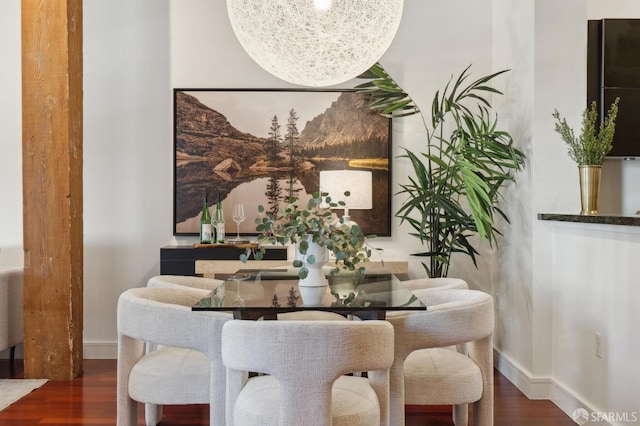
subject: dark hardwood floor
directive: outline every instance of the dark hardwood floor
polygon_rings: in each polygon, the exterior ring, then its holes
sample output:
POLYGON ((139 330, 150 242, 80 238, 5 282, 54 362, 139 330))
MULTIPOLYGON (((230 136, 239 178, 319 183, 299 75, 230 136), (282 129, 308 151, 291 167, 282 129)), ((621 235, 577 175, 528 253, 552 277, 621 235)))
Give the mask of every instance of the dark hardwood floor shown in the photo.
MULTIPOLYGON (((0 425, 5 426, 40 425, 114 425, 116 416, 116 360, 85 360, 83 366, 83 376, 71 381, 53 381, 48 383, 0 412, 0 425)), ((574 422, 550 401, 529 400, 503 376, 496 372, 495 379, 495 426, 575 426, 574 422)), ((192 405, 190 406, 165 406, 162 425, 208 425, 208 405, 192 405)), ((450 407, 419 407, 407 406, 406 426, 452 426, 450 407)), ((7 359, 0 361, 0 378, 23 378, 22 360, 16 360, 15 368, 11 369, 7 359)), ((139 425, 144 425, 143 416, 144 408, 139 406, 139 425)))

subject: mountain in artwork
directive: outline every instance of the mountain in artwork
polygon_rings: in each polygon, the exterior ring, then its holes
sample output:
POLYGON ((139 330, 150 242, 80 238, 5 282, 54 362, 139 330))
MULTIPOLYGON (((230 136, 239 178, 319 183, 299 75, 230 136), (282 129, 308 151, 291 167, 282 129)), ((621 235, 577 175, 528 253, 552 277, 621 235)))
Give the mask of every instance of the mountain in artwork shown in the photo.
MULTIPOLYGON (((223 114, 203 104, 195 97, 183 92, 176 92, 176 150, 178 159, 193 159, 198 158, 210 160, 232 158, 244 166, 265 153, 265 139, 240 131, 231 124, 223 114)), ((325 111, 305 123, 295 144, 303 149, 352 144, 365 144, 375 141, 387 141, 389 133, 388 119, 382 117, 367 107, 363 96, 354 92, 343 92, 325 111)), ((280 124, 284 127, 286 117, 280 117, 280 124)), ((361 152, 366 155, 369 151, 365 146, 361 152)))
POLYGON ((230 158, 245 167, 250 166, 257 157, 264 154, 264 139, 240 131, 230 124, 225 116, 201 103, 197 98, 184 92, 177 92, 175 111, 176 138, 175 145, 177 161, 200 160, 214 161, 218 163, 230 158))
MULTIPOLYGON (((368 108, 362 95, 354 92, 343 92, 324 112, 306 123, 299 136, 298 145, 305 149, 316 146, 332 146, 357 142, 366 143, 370 141, 384 141, 388 140, 389 127, 388 120, 368 108)), ((361 151, 365 154, 369 151, 365 148, 361 151)))

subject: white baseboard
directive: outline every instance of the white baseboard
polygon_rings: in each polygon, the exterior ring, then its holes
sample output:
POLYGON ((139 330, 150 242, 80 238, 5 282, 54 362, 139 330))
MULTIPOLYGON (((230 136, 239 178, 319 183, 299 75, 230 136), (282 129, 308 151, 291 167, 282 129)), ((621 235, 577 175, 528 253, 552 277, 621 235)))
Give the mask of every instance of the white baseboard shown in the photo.
MULTIPOLYGON (((494 349, 494 367, 522 392, 528 399, 545 399, 551 401, 570 417, 577 408, 585 408, 589 413, 602 412, 580 398, 574 393, 561 384, 548 377, 534 377, 531 373, 502 353, 494 349)), ((586 424, 590 425, 614 426, 610 423, 605 421, 591 421, 586 424)))
POLYGON ((507 356, 494 349, 494 367, 513 384, 529 399, 550 399, 551 391, 551 380, 548 378, 534 377, 526 370, 507 356))

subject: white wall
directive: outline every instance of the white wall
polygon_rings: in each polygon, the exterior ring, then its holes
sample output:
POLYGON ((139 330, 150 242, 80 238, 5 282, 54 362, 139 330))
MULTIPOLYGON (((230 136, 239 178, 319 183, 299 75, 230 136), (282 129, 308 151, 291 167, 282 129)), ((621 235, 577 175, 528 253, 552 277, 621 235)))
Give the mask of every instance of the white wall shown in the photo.
MULTIPOLYGON (((496 0, 494 4, 494 61, 513 62, 514 68, 527 63, 533 53, 532 76, 526 72, 514 72, 508 86, 517 85, 518 90, 508 92, 518 100, 504 105, 504 115, 510 120, 512 135, 531 139, 530 147, 526 143, 531 190, 520 182, 517 190, 507 195, 506 208, 522 210, 517 220, 527 219, 510 227, 506 242, 498 253, 492 286, 498 309, 496 336, 497 361, 500 370, 531 398, 550 398, 570 415, 579 405, 596 412, 637 413, 640 402, 633 384, 638 382, 631 357, 637 352, 637 335, 630 328, 637 323, 638 291, 631 267, 640 247, 637 228, 599 225, 571 224, 537 221, 536 214, 542 212, 577 212, 579 208, 578 180, 575 164, 568 158, 564 144, 555 133, 551 113, 556 107, 578 128, 586 97, 585 67, 587 4, 579 0, 534 0, 515 2, 496 0), (595 356, 595 332, 602 333, 603 359, 595 356), (522 118, 514 123, 512 117, 522 118)), ((624 178, 636 172, 618 161, 604 163, 608 172, 619 179, 612 187, 623 182, 620 196, 628 202, 638 190, 636 183, 631 191, 624 187, 624 178)), ((597 6, 610 8, 623 2, 601 2, 597 6)), ((632 3, 626 2, 626 12, 632 3)), ((608 423, 620 424, 620 419, 608 423)))
POLYGON ((546 0, 513 2, 505 0, 495 0, 493 16, 493 58, 497 68, 513 68, 504 90, 507 94, 500 108, 501 118, 519 146, 527 155, 526 170, 519 177, 517 184, 506 191, 503 206, 513 223, 506 228, 505 240, 496 253, 490 288, 495 299, 497 315, 495 341, 499 368, 530 397, 547 397, 549 389, 536 389, 536 380, 549 381, 552 376, 552 284, 548 272, 553 260, 547 247, 551 234, 540 227, 536 213, 550 211, 569 211, 579 202, 575 188, 577 175, 562 143, 554 134, 551 113, 556 108, 572 116, 579 116, 584 104, 585 92, 586 31, 574 30, 582 25, 586 28, 586 9, 580 0, 557 2, 546 0))
POLYGON ((640 4, 634 0, 587 0, 587 15, 588 19, 602 19, 606 18, 613 19, 621 19, 628 18, 635 19, 640 18, 640 4))
POLYGON ((545 231, 544 224, 536 219, 537 213, 553 211, 573 212, 579 205, 579 199, 577 166, 567 155, 565 145, 554 130, 552 113, 556 108, 568 117, 580 117, 586 103, 586 9, 582 0, 572 0, 559 3, 553 0, 535 1, 535 41, 534 90, 533 153, 532 158, 533 168, 532 230, 533 234, 532 259, 533 274, 531 307, 533 313, 532 356, 531 372, 534 376, 548 376, 554 369, 552 356, 553 342, 550 335, 553 325, 552 318, 553 282, 549 274, 555 259, 550 255, 548 247, 552 235, 545 231))
POLYGON ((20 1, 13 0, 3 5, 0 17, 0 57, 2 61, 0 68, 0 91, 2 98, 0 106, 0 145, 3 154, 0 166, 0 266, 23 265, 22 238, 22 183, 21 122, 21 77, 20 28, 20 1))
POLYGON ((533 313, 531 308, 532 288, 532 224, 534 214, 532 204, 533 155, 534 61, 535 8, 532 1, 494 0, 493 5, 493 60, 495 69, 511 69, 501 90, 506 94, 499 104, 500 120, 512 136, 517 147, 527 155, 525 169, 517 177, 517 184, 507 188, 503 205, 506 214, 511 220, 511 225, 501 224, 506 235, 493 259, 490 291, 494 296, 496 314, 495 347, 504 353, 508 353, 521 364, 531 368, 533 351, 532 342, 533 313))
MULTIPOLYGON (((640 412, 640 397, 636 390, 640 377, 640 370, 634 367, 640 348, 637 327, 640 322, 640 288, 638 284, 636 263, 640 256, 640 231, 637 227, 552 223, 542 224, 553 233, 553 240, 549 247, 554 260, 550 278, 553 283, 553 353, 553 380, 559 389, 571 392, 582 400, 588 408, 600 411, 627 412, 640 412), (595 333, 601 333, 602 358, 596 357, 595 333)), ((558 402, 563 403, 563 395, 558 394, 558 402)))
POLYGON ((124 289, 144 285, 149 277, 159 272, 159 247, 167 244, 171 235, 172 189, 172 148, 169 7, 169 0, 119 0, 107 2, 84 2, 84 220, 85 272, 84 276, 85 312, 84 338, 87 357, 113 356, 113 342, 115 338, 115 317, 117 297, 124 289))

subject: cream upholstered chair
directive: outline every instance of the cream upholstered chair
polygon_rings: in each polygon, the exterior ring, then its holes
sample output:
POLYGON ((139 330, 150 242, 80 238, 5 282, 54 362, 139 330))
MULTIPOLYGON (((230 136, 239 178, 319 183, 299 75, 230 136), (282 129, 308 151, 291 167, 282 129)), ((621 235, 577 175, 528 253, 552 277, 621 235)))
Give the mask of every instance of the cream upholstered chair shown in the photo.
POLYGON ((492 297, 484 292, 464 289, 434 290, 415 290, 414 292, 427 306, 427 312, 389 312, 386 319, 393 325, 395 334, 394 361, 391 371, 391 425, 404 426, 404 405, 453 405, 454 424, 458 426, 468 424, 468 403, 473 403, 473 419, 475 425, 493 425, 493 346, 494 310, 492 297), (459 351, 448 347, 456 345, 459 351))
POLYGON ((412 291, 426 289, 468 289, 468 284, 463 279, 446 277, 442 277, 440 278, 422 278, 403 281, 402 282, 408 289, 412 291))
MULTIPOLYGON (((194 276, 168 275, 157 275, 149 279, 147 283, 147 287, 154 288, 195 289, 208 290, 212 290, 222 284, 223 280, 194 276)), ((147 425, 154 425, 158 424, 162 416, 162 405, 147 403, 145 405, 145 416, 147 425)), ((148 353, 159 348, 157 344, 147 342, 145 351, 148 353)), ((177 401, 182 404, 188 403, 183 396, 178 396, 177 401)), ((200 395, 192 403, 198 403, 203 399, 200 395)), ((230 320, 233 316, 229 313, 221 313, 221 315, 228 315, 230 320)), ((181 373, 177 368, 174 373, 180 377, 181 373)), ((173 380, 167 380, 166 383, 169 383, 173 380)))
POLYGON ((185 287, 209 290, 212 290, 222 284, 225 281, 217 279, 194 276, 166 275, 159 275, 150 278, 147 283, 147 287, 160 288, 181 288, 185 287))
POLYGON ((11 267, 13 268, 0 267, 0 352, 10 348, 10 361, 12 366, 15 358, 15 346, 23 342, 24 337, 23 322, 23 267, 11 267))
POLYGON ((225 324, 222 336, 222 357, 227 370, 227 424, 237 426, 271 425, 286 426, 329 426, 388 425, 389 369, 393 359, 393 327, 385 321, 293 321, 232 321, 225 324), (368 377, 345 376, 344 374, 368 370, 368 377), (246 380, 248 371, 267 374, 246 380))
MULTIPOLYGON (((118 342, 117 379, 117 425, 124 426, 137 424, 137 401, 147 404, 183 404, 208 403, 210 407, 210 425, 221 426, 225 424, 224 406, 225 396, 225 371, 221 361, 220 338, 223 324, 231 319, 230 315, 211 312, 193 312, 190 307, 197 301, 209 294, 208 290, 160 288, 134 288, 124 292, 119 296, 117 315, 118 342), (151 352, 145 353, 145 341, 164 346, 151 352)), ((147 411, 147 424, 156 424, 159 412, 147 411)))
MULTIPOLYGON (((147 283, 147 287, 158 288, 188 289, 204 289, 210 291, 225 282, 223 280, 193 276, 165 275, 158 275, 149 279, 147 283)), ((345 318, 338 314, 329 312, 309 311, 301 311, 299 312, 292 312, 282 313, 278 315, 278 320, 288 320, 292 319, 303 320, 317 319, 338 320, 344 320, 345 318)), ((145 403, 145 416, 147 425, 154 425, 158 424, 162 416, 162 405, 151 403, 145 403)), ((202 403, 203 396, 198 395, 193 401, 189 402, 184 395, 175 395, 178 397, 172 402, 169 392, 165 397, 165 404, 171 404, 202 403)), ((170 383, 183 377, 180 369, 173 369, 172 371, 177 377, 173 379, 167 378, 164 383, 170 383)), ((147 342, 145 351, 148 353, 163 347, 153 343, 147 342)), ((227 312, 220 312, 219 315, 223 315, 228 317, 228 319, 232 319, 232 314, 227 312)), ((183 352, 186 357, 186 349, 174 349, 174 352, 183 352)), ((207 359, 200 359, 200 362, 205 362, 207 359)), ((227 294, 228 297, 233 297, 233 294, 227 294)), ((256 294, 257 297, 262 297, 262 294, 256 294)), ((250 294, 244 294, 245 297, 250 294)), ((256 286, 256 290, 260 289, 256 286)))

